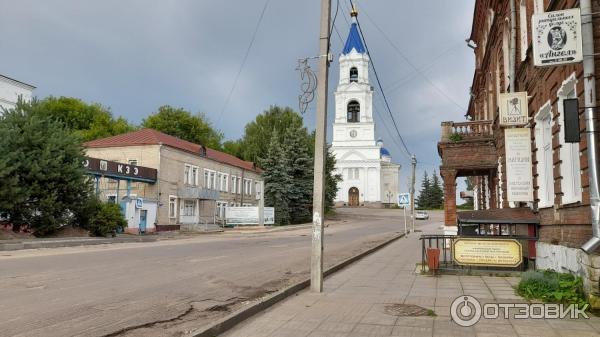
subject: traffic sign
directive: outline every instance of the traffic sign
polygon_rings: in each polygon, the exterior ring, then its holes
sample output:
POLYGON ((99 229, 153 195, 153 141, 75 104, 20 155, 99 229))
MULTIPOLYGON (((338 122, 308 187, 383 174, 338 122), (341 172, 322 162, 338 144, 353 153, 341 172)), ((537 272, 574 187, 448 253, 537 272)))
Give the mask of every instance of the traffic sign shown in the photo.
POLYGON ((399 207, 403 207, 410 206, 410 194, 408 193, 400 193, 398 196, 398 205, 399 207))

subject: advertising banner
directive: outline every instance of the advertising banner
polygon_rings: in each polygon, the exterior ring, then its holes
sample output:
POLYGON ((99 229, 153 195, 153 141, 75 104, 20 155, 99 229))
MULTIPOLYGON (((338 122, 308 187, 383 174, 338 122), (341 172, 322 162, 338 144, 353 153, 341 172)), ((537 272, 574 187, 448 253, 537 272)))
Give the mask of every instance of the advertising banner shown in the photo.
POLYGON ((457 264, 462 265, 490 266, 495 267, 518 267, 522 262, 522 246, 517 240, 511 239, 485 239, 459 238, 454 240, 453 249, 453 258, 457 264))
POLYGON ((528 111, 528 107, 527 92, 518 92, 514 93, 501 93, 499 96, 500 126, 522 126, 528 123, 529 116, 528 111))
POLYGON ((565 10, 548 12, 533 15, 532 20, 533 48, 534 66, 550 66, 571 63, 581 62, 583 58, 581 34, 581 17, 579 8, 565 10))
POLYGON ((533 201, 532 167, 531 160, 531 130, 528 128, 505 129, 506 170, 507 190, 507 197, 509 202, 526 202, 533 201))
MULTIPOLYGON (((229 225, 258 225, 259 223, 258 215, 259 213, 258 207, 226 207, 226 223, 229 225)), ((273 207, 264 207, 264 225, 273 225, 275 216, 273 207)))

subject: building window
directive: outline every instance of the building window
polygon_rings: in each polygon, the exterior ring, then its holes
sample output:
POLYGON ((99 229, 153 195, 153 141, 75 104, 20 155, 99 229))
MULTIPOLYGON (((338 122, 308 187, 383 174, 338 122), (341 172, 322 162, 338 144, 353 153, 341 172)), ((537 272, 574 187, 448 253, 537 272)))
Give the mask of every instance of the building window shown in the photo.
POLYGON ((107 195, 107 203, 109 203, 116 204, 117 202, 116 195, 107 195))
POLYGON ((227 174, 221 174, 222 176, 220 180, 220 190, 224 192, 226 192, 228 191, 228 187, 229 175, 227 174))
POLYGON ((561 182, 562 200, 562 204, 567 204, 582 201, 580 165, 580 155, 579 143, 565 143, 564 130, 564 121, 563 100, 568 99, 577 98, 576 89, 577 78, 574 72, 568 79, 564 81, 558 92, 558 122, 560 126, 559 137, 560 148, 559 153, 561 162, 560 171, 562 177, 561 182))
POLYGON ((184 216, 195 216, 196 210, 196 202, 193 200, 185 200, 184 203, 184 216))
POLYGON ((356 67, 352 67, 350 70, 350 82, 358 82, 358 71, 356 67))
POLYGON ((190 184, 190 180, 191 166, 189 165, 185 165, 184 176, 184 184, 188 185, 190 184))
POLYGON ((356 101, 352 101, 348 103, 347 110, 347 121, 351 123, 354 123, 359 122, 360 106, 360 104, 356 101))
POLYGON ((252 193, 252 180, 250 179, 244 179, 244 194, 249 195, 252 193))
POLYGON ((259 200, 261 197, 261 191, 262 193, 260 186, 261 188, 261 186, 259 181, 255 181, 254 186, 254 188, 256 196, 256 200, 259 200))
POLYGON ((358 180, 359 178, 359 168, 349 168, 348 171, 348 179, 354 180, 358 180))
POLYGON ((169 196, 169 218, 176 218, 177 216, 177 197, 173 196, 169 196))
POLYGON ((535 142, 537 150, 536 156, 537 162, 537 171, 538 175, 537 179, 538 189, 539 208, 551 207, 554 202, 553 198, 554 194, 553 160, 552 151, 552 111, 550 101, 548 101, 535 116, 536 127, 535 125, 535 142))
POLYGON ((502 48, 503 54, 503 62, 504 84, 505 89, 509 88, 510 82, 510 62, 509 58, 510 38, 509 24, 505 20, 503 27, 502 48))
POLYGON ((237 194, 241 194, 242 192, 242 179, 243 178, 239 177, 237 179, 237 194))
POLYGON ((528 38, 527 15, 527 0, 521 0, 519 9, 520 19, 519 23, 520 27, 520 40, 521 48, 520 52, 521 56, 521 61, 524 61, 526 59, 528 46, 528 38))
POLYGON ((541 13, 542 13, 545 11, 544 0, 534 0, 534 11, 536 14, 541 13))
POLYGON ((231 193, 236 193, 237 187, 237 178, 236 176, 232 176, 231 181, 231 193))
POLYGON ((216 204, 216 210, 215 215, 219 218, 224 219, 227 206, 227 202, 221 201, 217 201, 216 204))
POLYGON ((189 185, 197 186, 198 184, 198 167, 187 164, 185 165, 184 176, 184 184, 189 185))
POLYGON ((217 189, 217 174, 215 171, 204 169, 204 187, 207 189, 217 189))

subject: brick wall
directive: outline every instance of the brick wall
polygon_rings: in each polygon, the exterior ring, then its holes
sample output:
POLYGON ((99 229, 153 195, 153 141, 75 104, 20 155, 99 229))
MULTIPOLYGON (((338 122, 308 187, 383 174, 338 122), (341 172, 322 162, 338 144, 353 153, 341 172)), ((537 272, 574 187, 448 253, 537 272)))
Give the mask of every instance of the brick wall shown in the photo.
MULTIPOLYGON (((580 174, 582 201, 566 205, 562 205, 563 193, 561 188, 562 174, 561 166, 565 164, 561 161, 560 128, 557 92, 567 78, 573 74, 577 76, 576 93, 583 108, 583 72, 581 64, 541 68, 533 66, 531 40, 531 16, 533 12, 533 3, 529 1, 527 6, 529 46, 527 50, 521 50, 520 37, 520 7, 517 1, 517 47, 515 91, 527 91, 531 98, 529 102, 529 113, 532 118, 546 102, 550 101, 552 108, 552 183, 554 187, 554 206, 539 210, 541 220, 540 241, 557 243, 568 246, 577 247, 591 237, 591 230, 589 208, 589 182, 587 168, 587 144, 585 138, 585 120, 581 117, 580 129, 583 138, 579 145, 580 157, 580 174), (526 53, 527 57, 522 62, 521 53, 526 53)), ((503 26, 510 17, 508 1, 492 0, 481 0, 476 2, 472 39, 479 45, 475 52, 478 63, 472 85, 473 99, 469 109, 469 115, 476 120, 487 118, 495 120, 494 133, 497 155, 501 160, 501 169, 502 179, 499 183, 503 190, 502 207, 508 207, 506 185, 504 134, 497 124, 497 88, 503 93, 507 86, 505 72, 503 46, 503 26), (494 21, 488 37, 484 38, 486 31, 486 18, 490 8, 494 10, 494 21), (480 43, 486 40, 485 47, 480 43)), ((532 155, 534 186, 534 198, 539 201, 538 189, 541 182, 537 167, 539 160, 535 140, 535 132, 532 132, 532 155)), ((551 11, 578 7, 579 2, 574 0, 545 1, 546 10, 551 11)), ((595 49, 600 50, 600 18, 594 15, 595 49)), ((593 12, 600 11, 599 1, 593 1, 593 12)), ((596 62, 597 73, 600 74, 600 62, 596 62)), ((529 126, 535 128, 535 119, 529 126)))

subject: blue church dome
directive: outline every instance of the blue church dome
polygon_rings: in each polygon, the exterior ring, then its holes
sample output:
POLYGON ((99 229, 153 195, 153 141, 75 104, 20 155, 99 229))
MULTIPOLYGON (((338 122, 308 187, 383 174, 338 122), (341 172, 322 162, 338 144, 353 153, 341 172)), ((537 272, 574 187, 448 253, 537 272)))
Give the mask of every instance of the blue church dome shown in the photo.
POLYGON ((349 34, 344 47, 343 52, 344 55, 348 54, 354 49, 359 53, 365 53, 366 50, 361 39, 358 29, 357 25, 354 21, 351 25, 349 34))
POLYGON ((382 157, 385 156, 390 156, 391 158, 391 155, 389 151, 385 148, 381 147, 380 150, 380 154, 382 157))

